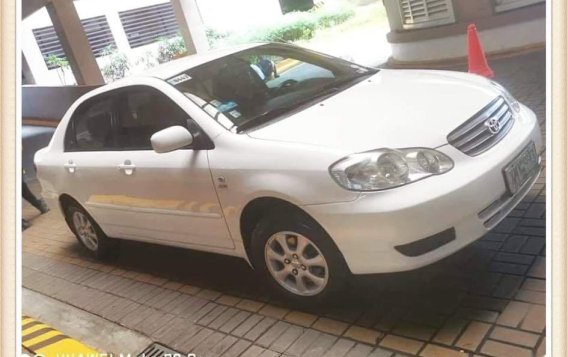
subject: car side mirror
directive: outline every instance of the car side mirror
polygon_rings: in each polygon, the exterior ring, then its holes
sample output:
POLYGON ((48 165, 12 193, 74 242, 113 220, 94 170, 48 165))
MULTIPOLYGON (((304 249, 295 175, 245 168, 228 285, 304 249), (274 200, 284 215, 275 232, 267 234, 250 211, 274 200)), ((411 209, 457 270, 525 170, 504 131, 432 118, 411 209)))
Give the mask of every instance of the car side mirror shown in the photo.
POLYGON ((157 153, 165 153, 177 150, 192 144, 193 142, 193 135, 185 128, 181 126, 172 126, 154 133, 151 137, 151 143, 153 150, 157 153))

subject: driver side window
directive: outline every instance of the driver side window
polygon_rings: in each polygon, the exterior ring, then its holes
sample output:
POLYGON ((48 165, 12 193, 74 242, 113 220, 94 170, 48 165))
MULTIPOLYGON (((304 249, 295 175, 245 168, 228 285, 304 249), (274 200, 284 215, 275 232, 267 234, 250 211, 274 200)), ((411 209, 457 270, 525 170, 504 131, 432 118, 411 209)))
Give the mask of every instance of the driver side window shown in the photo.
POLYGON ((152 150, 150 139, 153 134, 168 127, 177 125, 188 128, 189 115, 168 97, 159 91, 150 87, 140 86, 129 89, 123 92, 119 101, 117 131, 118 143, 123 150, 152 150))

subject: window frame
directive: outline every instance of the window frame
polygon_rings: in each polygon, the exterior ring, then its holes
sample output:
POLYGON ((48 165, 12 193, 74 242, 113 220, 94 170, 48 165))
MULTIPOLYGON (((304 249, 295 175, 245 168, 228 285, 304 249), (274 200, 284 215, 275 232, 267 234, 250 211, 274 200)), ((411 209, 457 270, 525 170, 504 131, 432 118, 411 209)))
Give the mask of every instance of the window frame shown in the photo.
POLYGON ((71 115, 65 130, 63 152, 90 152, 123 151, 153 151, 153 148, 135 149, 122 147, 118 137, 119 120, 119 100, 126 95, 128 91, 143 89, 157 91, 173 104, 177 106, 187 117, 187 123, 185 127, 192 134, 194 139, 192 144, 179 150, 212 150, 216 147, 213 142, 207 134, 185 109, 180 105, 166 93, 158 88, 147 84, 133 84, 108 91, 94 96, 87 99, 78 105, 71 115), (93 105, 98 102, 108 99, 109 97, 111 101, 111 129, 114 143, 116 147, 106 149, 88 150, 74 148, 69 146, 69 135, 75 136, 75 121, 78 114, 86 107, 93 105))
POLYGON ((117 146, 116 137, 116 127, 115 123, 116 117, 116 104, 115 99, 111 97, 112 92, 105 92, 105 93, 88 98, 77 107, 73 112, 70 118, 65 132, 64 141, 64 152, 98 152, 117 151, 121 151, 119 146, 117 146), (77 117, 83 110, 87 110, 94 105, 108 99, 111 101, 111 131, 112 137, 115 147, 109 148, 88 150, 77 147, 75 127, 77 117), (72 134, 75 147, 70 145, 70 141, 69 139, 72 134))

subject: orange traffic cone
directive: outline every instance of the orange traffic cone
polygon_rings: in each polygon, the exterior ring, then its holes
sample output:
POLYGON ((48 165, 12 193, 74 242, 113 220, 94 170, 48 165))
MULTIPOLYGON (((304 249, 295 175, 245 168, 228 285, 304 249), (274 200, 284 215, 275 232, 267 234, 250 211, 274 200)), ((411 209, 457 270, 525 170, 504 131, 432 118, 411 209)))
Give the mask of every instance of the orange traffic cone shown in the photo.
POLYGON ((475 24, 469 24, 467 29, 468 45, 468 57, 469 73, 478 74, 488 78, 494 78, 494 73, 487 63, 487 60, 479 38, 475 24))

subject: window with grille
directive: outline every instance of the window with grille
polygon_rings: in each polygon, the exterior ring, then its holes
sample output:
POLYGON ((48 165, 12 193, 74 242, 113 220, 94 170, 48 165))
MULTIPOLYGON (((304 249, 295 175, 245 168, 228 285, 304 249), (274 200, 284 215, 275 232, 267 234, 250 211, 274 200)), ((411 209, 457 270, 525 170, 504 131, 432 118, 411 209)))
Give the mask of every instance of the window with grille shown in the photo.
MULTIPOLYGON (((98 16, 96 17, 80 20, 85 31, 91 49, 96 57, 102 56, 104 49, 108 46, 116 47, 115 42, 105 16, 98 16)), ((61 58, 66 57, 65 53, 53 26, 32 29, 37 43, 49 69, 57 68, 57 65, 47 64, 47 57, 54 55, 61 58)))
POLYGON ((498 12, 502 12, 514 9, 531 5, 545 2, 545 0, 495 0, 495 10, 498 12))
POLYGON ((399 0, 400 9, 402 20, 403 28, 410 29, 432 27, 455 22, 455 16, 451 0, 399 0))
POLYGON ((120 18, 131 48, 135 48, 155 42, 162 38, 169 38, 177 35, 179 31, 174 12, 170 2, 155 5, 119 12, 120 18))

